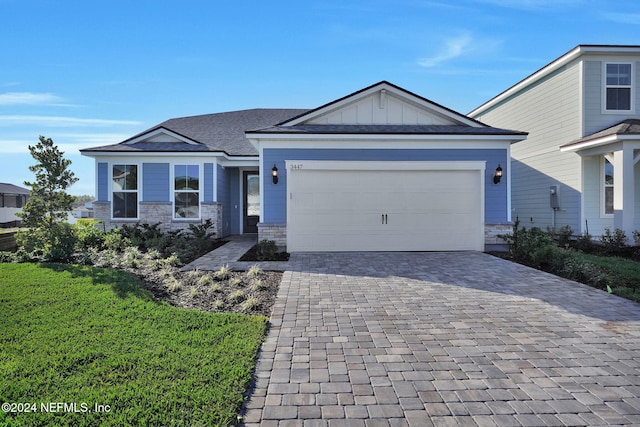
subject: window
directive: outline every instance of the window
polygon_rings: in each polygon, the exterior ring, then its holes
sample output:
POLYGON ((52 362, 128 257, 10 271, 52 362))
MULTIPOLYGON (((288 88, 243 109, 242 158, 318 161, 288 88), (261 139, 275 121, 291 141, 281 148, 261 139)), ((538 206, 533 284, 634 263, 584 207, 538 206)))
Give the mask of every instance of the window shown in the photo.
POLYGON ((632 99, 632 63, 607 63, 605 66, 606 73, 605 92, 605 111, 631 111, 632 107, 631 103, 632 99))
POLYGON ((200 198, 199 187, 199 165, 174 165, 174 218, 199 218, 199 202, 200 198))
POLYGON ((614 178, 613 173, 614 171, 613 164, 605 158, 603 165, 603 187, 604 215, 612 215, 614 212, 613 202, 614 192, 614 178))
POLYGON ((133 165, 115 164, 112 169, 113 218, 130 218, 135 219, 138 215, 137 211, 138 201, 138 182, 137 165, 133 165))

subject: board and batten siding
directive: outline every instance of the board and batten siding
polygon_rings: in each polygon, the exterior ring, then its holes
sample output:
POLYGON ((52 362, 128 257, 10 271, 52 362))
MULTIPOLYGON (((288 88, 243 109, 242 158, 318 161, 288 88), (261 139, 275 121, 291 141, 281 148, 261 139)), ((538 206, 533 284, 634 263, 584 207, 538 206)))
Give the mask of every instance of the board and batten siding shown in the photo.
POLYGON ((167 202, 170 200, 169 165, 168 163, 142 163, 142 197, 141 201, 146 202, 167 202))
POLYGON ((285 160, 325 160, 348 161, 486 161, 485 178, 485 223, 504 223, 508 222, 507 201, 507 187, 505 179, 498 185, 493 184, 493 174, 499 163, 503 167, 505 178, 507 174, 507 149, 479 149, 475 150, 459 149, 405 149, 401 150, 383 149, 265 149, 263 153, 263 171, 271 169, 265 166, 276 164, 279 169, 279 184, 273 184, 270 173, 262 173, 264 200, 271 201, 265 204, 261 222, 271 224, 286 224, 286 205, 287 173, 285 169, 285 160))
POLYGON ((580 157, 574 153, 561 153, 558 147, 581 137, 581 109, 580 66, 579 62, 571 62, 537 83, 526 88, 481 115, 473 117, 492 126, 529 132, 528 139, 511 145, 512 167, 512 219, 518 217, 524 226, 549 227, 555 223, 556 227, 569 225, 575 230, 580 230, 580 196, 581 186, 580 157), (561 210, 554 213, 550 205, 550 188, 553 184, 559 186, 559 193, 561 210))
POLYGON ((395 97, 394 95, 388 92, 383 95, 376 93, 359 100, 336 111, 318 117, 308 121, 308 124, 386 124, 409 125, 447 125, 452 124, 451 119, 438 116, 431 112, 427 112, 422 108, 395 97))

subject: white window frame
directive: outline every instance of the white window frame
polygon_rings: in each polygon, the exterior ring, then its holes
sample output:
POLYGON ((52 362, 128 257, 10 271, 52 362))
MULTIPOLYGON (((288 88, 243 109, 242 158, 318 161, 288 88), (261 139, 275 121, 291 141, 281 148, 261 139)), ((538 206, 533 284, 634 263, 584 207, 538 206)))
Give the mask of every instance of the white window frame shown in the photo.
POLYGON ((141 186, 142 172, 141 164, 137 162, 132 162, 124 160, 125 161, 115 161, 108 163, 109 190, 110 210, 110 216, 112 221, 123 222, 129 221, 134 222, 140 219, 141 186), (136 217, 114 217, 114 206, 115 202, 113 194, 116 192, 113 186, 113 169, 115 165, 121 165, 136 166, 137 171, 136 190, 122 190, 117 192, 133 193, 137 193, 136 213, 136 217))
POLYGON ((185 162, 174 162, 170 163, 171 196, 170 196, 172 204, 172 221, 200 221, 202 218, 202 208, 204 189, 204 164, 199 162, 191 162, 187 161, 185 162), (176 192, 181 193, 193 193, 193 190, 175 190, 175 166, 198 166, 198 171, 199 187, 197 191, 198 195, 198 217, 187 218, 177 217, 176 214, 176 209, 175 196, 176 192))
POLYGON ((602 72, 602 112, 605 114, 635 114, 635 66, 634 62, 616 61, 612 61, 610 62, 604 62, 602 72), (630 88, 630 110, 613 110, 607 109, 607 88, 630 88), (615 64, 624 65, 630 65, 630 85, 607 85, 607 66, 615 64))
POLYGON ((605 178, 606 164, 608 162, 614 167, 614 163, 605 157, 607 156, 601 156, 600 167, 599 169, 600 173, 599 181, 600 183, 600 206, 601 206, 600 210, 601 218, 613 218, 614 214, 613 212, 609 213, 606 212, 606 188, 609 187, 614 188, 615 184, 615 180, 612 185, 608 185, 605 178))

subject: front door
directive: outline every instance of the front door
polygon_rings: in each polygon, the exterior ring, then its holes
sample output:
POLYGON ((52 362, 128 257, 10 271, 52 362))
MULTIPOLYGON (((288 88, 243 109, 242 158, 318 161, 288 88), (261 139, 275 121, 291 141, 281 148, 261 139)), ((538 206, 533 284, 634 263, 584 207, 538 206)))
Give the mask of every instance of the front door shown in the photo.
POLYGON ((243 233, 257 233, 258 231, 257 225, 260 218, 260 188, 259 175, 257 171, 245 171, 243 174, 243 195, 244 201, 243 206, 243 233))

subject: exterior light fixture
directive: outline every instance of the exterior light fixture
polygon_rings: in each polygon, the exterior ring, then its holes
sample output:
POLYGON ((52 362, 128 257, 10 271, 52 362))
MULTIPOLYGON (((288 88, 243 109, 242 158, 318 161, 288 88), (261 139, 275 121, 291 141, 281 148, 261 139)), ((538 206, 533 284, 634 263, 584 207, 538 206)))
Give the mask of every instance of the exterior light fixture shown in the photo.
POLYGON ((496 167, 495 173, 493 179, 494 184, 498 184, 501 180, 503 172, 503 171, 500 165, 498 165, 497 169, 496 167))
POLYGON ((272 176, 273 184, 277 184, 278 182, 278 169, 274 163, 274 165, 272 169, 272 176))

